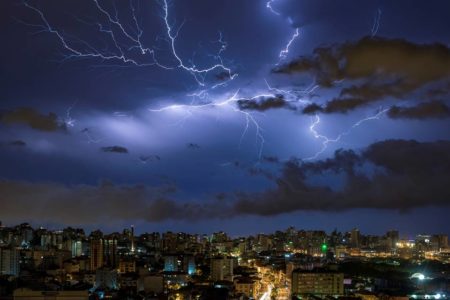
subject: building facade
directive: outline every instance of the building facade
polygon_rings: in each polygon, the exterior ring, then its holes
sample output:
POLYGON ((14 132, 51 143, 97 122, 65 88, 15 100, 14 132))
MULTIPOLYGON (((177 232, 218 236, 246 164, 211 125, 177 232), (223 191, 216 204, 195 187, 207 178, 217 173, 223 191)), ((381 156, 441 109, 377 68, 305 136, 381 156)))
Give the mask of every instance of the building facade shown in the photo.
POLYGON ((8 275, 19 276, 19 251, 17 248, 11 247, 1 247, 0 250, 0 275, 8 275))
POLYGON ((292 295, 312 295, 321 297, 343 295, 344 291, 343 283, 344 281, 344 275, 341 273, 330 272, 314 271, 306 271, 298 269, 292 272, 292 286, 291 291, 292 295))

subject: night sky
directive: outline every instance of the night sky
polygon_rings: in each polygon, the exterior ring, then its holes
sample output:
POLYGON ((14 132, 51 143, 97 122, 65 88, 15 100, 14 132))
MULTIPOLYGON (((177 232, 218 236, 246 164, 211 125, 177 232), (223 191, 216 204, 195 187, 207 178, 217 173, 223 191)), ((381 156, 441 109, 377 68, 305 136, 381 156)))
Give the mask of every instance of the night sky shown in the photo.
POLYGON ((215 0, 129 1, 91 0, 7 1, 0 1, 0 219, 8 225, 24 222, 55 228, 68 225, 110 231, 134 224, 140 231, 184 231, 202 233, 224 230, 234 235, 268 232, 292 226, 305 229, 349 230, 356 226, 364 233, 380 233, 397 228, 403 237, 419 233, 450 233, 450 2, 446 0, 361 1, 357 0, 215 0))

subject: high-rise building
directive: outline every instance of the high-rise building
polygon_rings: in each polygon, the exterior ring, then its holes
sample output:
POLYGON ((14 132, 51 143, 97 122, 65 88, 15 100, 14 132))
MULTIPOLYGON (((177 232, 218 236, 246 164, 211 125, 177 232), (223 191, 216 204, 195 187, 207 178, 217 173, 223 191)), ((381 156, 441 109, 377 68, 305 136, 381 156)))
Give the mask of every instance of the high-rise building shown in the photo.
POLYGON ((178 270, 178 257, 175 255, 168 255, 164 256, 164 271, 173 272, 179 271, 178 270))
POLYGON ((194 256, 190 255, 185 255, 183 258, 183 271, 189 273, 187 274, 191 275, 195 274, 196 270, 196 265, 194 256))
POLYGON ((235 263, 235 259, 230 257, 216 257, 218 258, 213 258, 212 257, 210 266, 211 274, 211 279, 214 281, 219 281, 224 280, 233 281, 233 268, 238 265, 235 263))
POLYGON ((448 248, 449 244, 448 243, 448 235, 440 234, 438 235, 433 235, 432 239, 434 240, 432 241, 436 241, 438 250, 442 250, 448 248))
POLYGON ((177 250, 177 236, 176 234, 169 231, 170 232, 167 232, 163 233, 162 238, 162 243, 163 251, 167 253, 168 252, 176 252, 177 250))
POLYGON ((134 225, 131 225, 131 231, 130 235, 131 245, 131 252, 134 253, 135 251, 135 243, 134 238, 135 240, 134 233, 134 225))
POLYGON ((19 225, 20 237, 21 242, 20 240, 22 246, 29 246, 29 245, 33 239, 33 230, 31 226, 27 223, 23 223, 19 225))
POLYGON ((93 271, 101 267, 106 266, 113 268, 115 268, 118 264, 117 244, 117 240, 112 238, 111 239, 105 238, 94 238, 90 240, 90 269, 93 271))
POLYGON ((113 268, 117 267, 119 261, 118 257, 117 240, 118 239, 112 238, 103 239, 103 247, 104 265, 113 268))
POLYGON ((355 228, 351 230, 351 246, 357 248, 360 246, 360 233, 359 229, 355 228))
POLYGON ((82 241, 80 240, 70 240, 71 245, 70 243, 71 248, 70 250, 72 254, 72 257, 77 257, 83 255, 83 248, 82 241))
POLYGON ((90 270, 94 271, 95 270, 103 266, 103 243, 102 239, 91 239, 90 242, 90 270))
POLYGON ((173 272, 184 272, 190 274, 188 275, 192 275, 195 273, 196 269, 195 259, 193 255, 187 254, 170 254, 164 256, 164 271, 173 272))
POLYGON ((338 273, 327 271, 308 271, 297 269, 292 272, 291 293, 294 296, 308 295, 321 296, 330 296, 343 295, 343 286, 344 276, 342 273, 338 273))
POLYGON ((17 248, 9 247, 1 247, 0 250, 0 275, 9 275, 18 276, 19 274, 19 256, 20 256, 19 252, 17 248))
POLYGON ((222 231, 218 232, 212 233, 211 242, 215 243, 219 243, 228 241, 229 239, 226 233, 222 231))
POLYGON ((61 250, 63 247, 63 231, 55 231, 51 233, 51 245, 57 249, 61 250))
POLYGON ((391 230, 387 232, 386 235, 388 242, 388 247, 391 249, 395 249, 396 247, 396 245, 399 239, 399 232, 396 230, 391 230))

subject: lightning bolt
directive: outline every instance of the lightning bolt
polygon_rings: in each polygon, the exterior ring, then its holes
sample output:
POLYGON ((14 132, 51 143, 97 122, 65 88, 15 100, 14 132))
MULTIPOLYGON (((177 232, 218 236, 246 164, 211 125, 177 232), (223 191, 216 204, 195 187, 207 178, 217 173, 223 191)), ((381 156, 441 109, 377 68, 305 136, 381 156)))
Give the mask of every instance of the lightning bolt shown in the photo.
POLYGON ((286 45, 285 48, 280 51, 279 56, 280 61, 277 63, 279 63, 286 58, 289 52, 289 47, 290 49, 291 45, 299 35, 299 28, 296 28, 294 33, 291 38, 286 45))
MULTIPOLYGON (((289 50, 292 44, 299 36, 299 27, 295 28, 294 32, 284 48, 279 52, 279 60, 277 64, 277 65, 281 63, 282 60, 286 59, 288 54, 289 54, 289 50)), ((270 10, 270 12, 277 16, 281 16, 281 13, 275 10, 272 6, 272 4, 277 0, 271 0, 266 3, 266 8, 270 10)), ((292 19, 288 18, 288 20, 291 25, 293 24, 292 19)))
POLYGON ((271 86, 265 78, 264 81, 269 91, 271 91, 275 93, 273 94, 278 94, 283 96, 286 100, 288 102, 293 102, 298 103, 302 105, 306 105, 311 104, 311 101, 307 100, 304 99, 304 97, 309 95, 319 88, 319 85, 317 85, 314 80, 306 89, 300 90, 294 89, 288 90, 277 88, 271 86))
POLYGON ((364 123, 373 120, 378 120, 390 109, 380 109, 375 115, 365 118, 361 119, 355 123, 347 130, 339 134, 334 138, 330 138, 324 135, 319 133, 316 128, 321 122, 319 115, 315 115, 315 117, 309 129, 309 130, 315 138, 322 141, 322 145, 321 149, 312 156, 304 159, 305 160, 315 160, 327 149, 329 144, 333 143, 337 143, 345 136, 351 133, 354 128, 358 127, 364 123))
MULTIPOLYGON (((109 52, 103 52, 97 49, 93 46, 84 41, 76 39, 72 37, 73 40, 76 40, 86 47, 82 49, 76 48, 64 34, 51 25, 42 11, 26 2, 24 2, 24 5, 38 14, 43 24, 31 24, 23 22, 28 25, 42 29, 36 33, 45 32, 51 33, 56 36, 63 48, 67 50, 68 54, 64 56, 64 60, 78 58, 95 58, 104 61, 119 61, 126 64, 131 64, 137 66, 148 66, 159 65, 156 61, 153 50, 146 48, 142 50, 144 54, 149 53, 153 60, 148 63, 141 63, 134 59, 126 56, 126 55, 122 47, 120 47, 113 30, 105 28, 102 24, 98 23, 96 24, 100 32, 105 33, 110 36, 114 45, 117 53, 109 52)), ((126 37, 130 37, 130 35, 124 31, 126 37)), ((117 20, 112 24, 120 24, 117 20)), ((136 41, 132 37, 131 41, 136 41)), ((121 25, 118 27, 124 29, 121 25)), ((98 2, 94 0, 94 2, 98 4, 98 2)), ((161 67, 165 66, 160 65, 161 67)))
POLYGON ((380 8, 378 8, 376 13, 374 17, 374 20, 371 31, 371 36, 374 37, 378 32, 380 25, 380 23, 382 12, 380 8))
POLYGON ((142 39, 144 32, 140 26, 136 14, 136 9, 131 0, 130 8, 136 33, 133 33, 126 29, 128 27, 123 25, 119 19, 117 9, 114 15, 109 12, 102 6, 98 0, 92 0, 98 10, 108 21, 107 25, 100 23, 89 23, 79 19, 77 20, 89 25, 95 25, 97 29, 100 33, 105 34, 109 37, 114 49, 109 51, 101 50, 83 40, 73 37, 69 37, 61 31, 51 25, 44 13, 39 9, 25 1, 24 5, 38 15, 41 20, 42 24, 32 24, 21 22, 40 29, 38 33, 43 32, 47 32, 56 36, 62 46, 69 54, 64 55, 64 60, 79 58, 89 58, 98 59, 102 61, 116 61, 126 64, 141 67, 156 66, 166 70, 181 69, 191 74, 199 86, 205 86, 205 79, 208 74, 214 72, 221 71, 227 74, 228 80, 232 80, 238 75, 231 71, 231 68, 226 66, 223 61, 221 54, 226 48, 226 44, 220 35, 220 40, 221 46, 218 52, 213 58, 218 62, 206 68, 199 68, 194 64, 189 65, 179 56, 176 46, 176 40, 183 24, 176 30, 170 25, 169 18, 169 8, 167 0, 162 1, 163 19, 171 54, 176 61, 176 65, 171 66, 160 63, 157 58, 155 48, 144 46, 142 39), (141 61, 132 56, 134 50, 139 50, 141 61), (120 33, 120 39, 124 39, 129 43, 129 47, 125 47, 122 42, 118 42, 119 36, 120 33), (79 46, 84 44, 84 48, 79 46))
POLYGON ((271 0, 266 3, 266 7, 274 14, 278 16, 282 15, 277 11, 274 8, 273 10, 272 4, 277 0, 271 0))
POLYGON ((167 32, 167 35, 170 41, 172 53, 178 62, 178 67, 182 68, 192 74, 200 86, 204 86, 205 75, 213 71, 219 69, 223 70, 227 73, 230 80, 234 79, 237 75, 232 73, 231 69, 225 66, 220 55, 226 48, 226 44, 222 44, 222 46, 216 58, 220 62, 207 68, 201 69, 197 68, 194 64, 190 66, 186 65, 177 53, 175 45, 176 43, 176 39, 178 35, 178 30, 174 35, 173 29, 170 25, 168 20, 169 16, 169 12, 168 7, 167 0, 164 0, 163 3, 164 16, 164 20, 167 32))
POLYGON ((72 118, 71 113, 72 109, 73 109, 77 102, 76 100, 72 105, 67 108, 65 117, 61 120, 60 119, 60 123, 67 127, 68 128, 74 127, 76 122, 76 120, 72 118))
MULTIPOLYGON (((228 107, 232 109, 232 111, 242 114, 245 118, 246 121, 239 142, 239 148, 242 143, 244 138, 248 132, 250 125, 253 125, 255 129, 257 144, 259 144, 257 156, 261 159, 265 142, 262 128, 255 117, 253 113, 239 109, 236 103, 241 100, 250 101, 266 98, 273 98, 282 95, 286 102, 296 104, 303 106, 311 103, 311 101, 302 98, 312 93, 319 87, 314 81, 306 88, 302 90, 288 90, 272 87, 265 78, 264 81, 269 92, 270 93, 265 93, 257 94, 251 97, 238 97, 239 89, 230 97, 220 101, 213 101, 202 104, 195 104, 192 102, 189 104, 174 104, 155 109, 149 109, 150 112, 159 113, 170 111, 183 111, 185 115, 177 124, 182 124, 198 110, 209 108, 228 107)), ((198 92, 189 94, 187 95, 191 97, 197 97, 203 99, 210 99, 207 90, 202 90, 198 92)))
POLYGON ((240 138, 239 142, 239 146, 240 146, 249 129, 252 123, 255 128, 255 133, 258 144, 259 142, 258 158, 260 159, 262 156, 263 148, 265 141, 264 137, 262 134, 262 129, 254 115, 251 113, 240 109, 234 104, 240 100, 255 100, 259 98, 268 97, 274 97, 274 94, 259 94, 250 98, 238 97, 239 91, 238 89, 232 96, 221 101, 217 102, 213 102, 202 104, 175 104, 167 106, 157 109, 149 109, 150 112, 161 113, 161 112, 181 110, 187 114, 187 116, 191 116, 193 113, 193 111, 212 107, 214 108, 221 107, 229 107, 235 112, 242 114, 245 118, 245 125, 240 138))
MULTIPOLYGON (((303 98, 320 87, 314 82, 304 90, 274 88, 265 80, 266 85, 269 93, 258 94, 251 97, 238 97, 239 90, 224 100, 210 101, 210 91, 226 85, 238 76, 230 67, 225 64, 222 56, 228 45, 223 38, 223 34, 219 31, 219 40, 212 42, 218 44, 219 48, 216 54, 210 55, 215 62, 206 67, 197 67, 192 60, 187 61, 182 58, 177 47, 177 39, 183 26, 184 22, 176 29, 171 22, 168 0, 161 0, 162 18, 165 38, 156 38, 167 43, 174 65, 163 64, 158 60, 156 48, 145 45, 143 41, 144 31, 139 22, 136 8, 131 0, 130 7, 132 22, 131 26, 123 24, 115 7, 113 14, 109 11, 97 0, 92 0, 98 13, 105 18, 106 22, 87 22, 78 18, 79 22, 92 26, 102 35, 107 36, 112 49, 99 49, 88 42, 66 34, 52 25, 41 10, 25 1, 24 5, 39 16, 42 24, 34 24, 24 23, 39 29, 38 33, 45 32, 53 34, 67 52, 64 56, 64 60, 73 59, 97 59, 103 62, 108 62, 112 61, 127 65, 139 67, 158 67, 165 70, 181 70, 191 75, 201 89, 186 95, 193 98, 191 104, 175 104, 156 109, 148 109, 153 113, 161 113, 176 110, 181 110, 186 112, 182 122, 186 121, 196 111, 208 108, 228 107, 233 111, 242 115, 246 121, 239 140, 239 146, 250 129, 250 125, 254 127, 259 159, 261 158, 265 141, 263 134, 263 130, 254 114, 240 109, 236 102, 240 100, 256 100, 266 97, 275 97, 282 95, 287 102, 302 105, 311 104, 303 98), (219 71, 226 80, 222 82, 210 86, 206 82, 208 74, 218 74, 219 71), (195 103, 196 98, 207 103, 195 103)), ((322 148, 315 154, 305 160, 312 160, 318 157, 327 149, 329 144, 338 142, 355 128, 368 121, 379 119, 387 110, 385 109, 370 117, 362 119, 352 125, 348 130, 341 133, 336 138, 330 138, 318 132, 317 128, 322 120, 316 115, 309 129, 314 138, 322 141, 322 148)), ((281 49, 278 55, 278 64, 289 56, 291 46, 300 35, 300 29, 296 28, 284 48, 281 49)), ((373 37, 377 34, 380 24, 382 10, 378 9, 371 32, 373 37)), ((73 127, 75 123, 70 114, 73 106, 67 110, 64 122, 68 127, 73 127)), ((273 4, 278 0, 269 0, 266 4, 267 9, 276 16, 281 16, 280 12, 273 8, 273 4)), ((88 139, 89 143, 98 143, 102 139, 95 139, 90 135, 90 130, 86 128, 82 131, 88 139)), ((293 24, 292 20, 288 18, 289 24, 293 24)), ((123 114, 117 114, 119 118, 123 114)))

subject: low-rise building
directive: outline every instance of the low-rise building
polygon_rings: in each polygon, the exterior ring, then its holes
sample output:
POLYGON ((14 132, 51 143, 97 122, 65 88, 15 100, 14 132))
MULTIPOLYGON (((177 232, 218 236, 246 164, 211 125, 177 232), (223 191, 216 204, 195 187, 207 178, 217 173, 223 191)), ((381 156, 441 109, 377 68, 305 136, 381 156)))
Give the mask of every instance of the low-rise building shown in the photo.
POLYGON ((248 297, 255 298, 257 297, 257 295, 259 288, 258 281, 254 279, 247 277, 242 277, 235 280, 234 285, 235 290, 236 294, 243 294, 248 297))
POLYGON ((316 270, 308 271, 297 269, 292 272, 291 291, 291 295, 312 295, 321 297, 330 296, 334 296, 343 295, 344 291, 343 285, 344 279, 343 273, 334 272, 326 270, 316 270))

